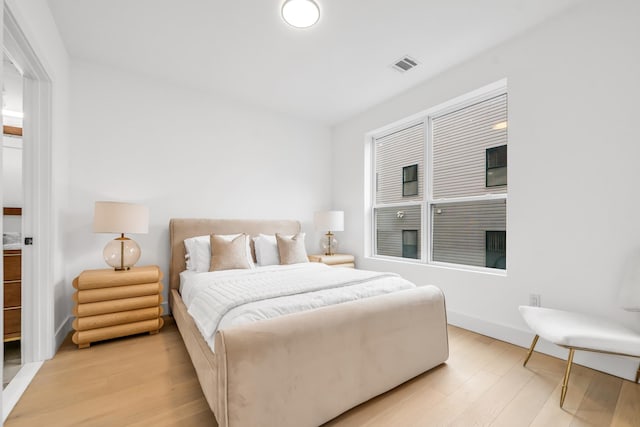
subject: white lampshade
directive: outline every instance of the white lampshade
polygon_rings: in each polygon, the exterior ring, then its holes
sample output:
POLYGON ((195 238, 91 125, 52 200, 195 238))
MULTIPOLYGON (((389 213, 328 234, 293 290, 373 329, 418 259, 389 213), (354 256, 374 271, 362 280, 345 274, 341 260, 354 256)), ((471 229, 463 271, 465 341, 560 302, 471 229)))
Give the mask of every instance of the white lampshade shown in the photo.
POLYGON ((312 26, 319 20, 320 12, 318 5, 312 0, 286 0, 282 7, 281 13, 284 21, 296 28, 307 28, 312 26))
POLYGON ((117 202, 97 201, 95 203, 93 231, 97 233, 142 234, 148 233, 149 217, 149 209, 145 206, 131 203, 117 202))
POLYGON ((101 233, 116 233, 122 235, 107 243, 103 251, 104 260, 109 265, 117 270, 128 270, 139 260, 141 253, 139 245, 134 241, 124 236, 125 233, 133 233, 144 234, 148 233, 149 219, 149 212, 146 206, 131 203, 99 201, 95 203, 94 218, 94 232, 101 233))
POLYGON ((316 230, 327 231, 344 231, 344 211, 326 211, 324 212, 316 212, 314 216, 314 222, 316 230))

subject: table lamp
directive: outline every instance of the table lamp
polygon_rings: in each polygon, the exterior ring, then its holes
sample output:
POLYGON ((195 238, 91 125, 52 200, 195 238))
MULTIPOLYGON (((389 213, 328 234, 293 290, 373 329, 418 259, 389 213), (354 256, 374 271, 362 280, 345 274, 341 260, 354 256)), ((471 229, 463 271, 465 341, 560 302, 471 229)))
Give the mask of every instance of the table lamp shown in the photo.
POLYGON ((327 232, 321 241, 321 246, 323 249, 325 255, 334 255, 337 248, 338 243, 334 236, 333 231, 344 231, 344 211, 326 211, 324 212, 316 212, 314 216, 314 222, 316 230, 327 230, 327 232))
POLYGON ((108 242, 103 251, 105 262, 116 270, 129 270, 139 260, 141 253, 139 245, 132 239, 125 237, 125 233, 137 233, 144 234, 148 233, 149 212, 146 206, 130 203, 102 201, 96 201, 95 205, 93 230, 97 233, 115 233, 121 236, 108 242))

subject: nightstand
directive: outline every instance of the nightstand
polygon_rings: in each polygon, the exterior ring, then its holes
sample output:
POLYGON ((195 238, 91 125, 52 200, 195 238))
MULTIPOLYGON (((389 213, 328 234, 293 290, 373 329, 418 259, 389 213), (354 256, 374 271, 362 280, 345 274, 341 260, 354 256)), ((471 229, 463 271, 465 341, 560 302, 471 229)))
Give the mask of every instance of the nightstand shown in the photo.
POLYGON ((151 334, 157 333, 163 325, 161 304, 162 274, 158 266, 133 267, 129 270, 119 271, 111 269, 85 270, 72 283, 77 290, 72 297, 75 304, 73 313, 76 317, 73 323, 74 332, 72 340, 80 348, 89 347, 92 342, 147 332, 151 334))
POLYGON ((21 250, 3 250, 4 270, 3 284, 4 290, 4 308, 3 312, 4 318, 4 342, 20 340, 21 336, 21 250))
POLYGON ((310 262, 320 262, 333 267, 338 267, 355 268, 355 258, 353 255, 345 254, 323 255, 316 254, 308 256, 310 262))

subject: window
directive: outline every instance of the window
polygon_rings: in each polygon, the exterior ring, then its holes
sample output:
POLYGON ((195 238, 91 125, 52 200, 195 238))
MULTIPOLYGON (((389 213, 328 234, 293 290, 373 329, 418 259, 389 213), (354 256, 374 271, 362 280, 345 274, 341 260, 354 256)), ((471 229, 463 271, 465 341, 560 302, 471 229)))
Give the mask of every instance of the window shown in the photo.
POLYGON ((432 257, 433 261, 483 267, 491 267, 486 264, 485 258, 486 239, 485 235, 487 230, 493 230, 505 227, 506 205, 504 200, 485 201, 433 204, 433 250, 432 257))
POLYGON ((503 145, 498 147, 488 148, 486 151, 486 187, 493 187, 507 184, 507 145, 503 145))
POLYGON ((506 231, 486 231, 486 238, 485 236, 486 243, 485 266, 491 268, 506 269, 506 231))
POLYGON ((385 256, 421 259, 421 252, 418 244, 415 245, 415 251, 404 251, 404 230, 414 230, 419 237, 422 229, 422 206, 424 187, 424 179, 423 175, 425 126, 423 122, 415 124, 410 124, 387 134, 374 138, 376 188, 374 212, 376 254, 385 256), (406 189, 406 184, 413 185, 416 187, 406 189))
POLYGON ((419 234, 421 227, 421 205, 411 205, 413 206, 384 207, 375 209, 377 255, 418 259, 422 256, 417 245, 414 251, 408 257, 404 249, 405 236, 404 235, 404 230, 410 229, 419 234))
POLYGON ((418 258, 418 230, 402 230, 402 258, 418 258))
POLYGON ((506 270, 507 140, 507 101, 506 86, 501 87, 490 92, 425 112, 424 116, 372 138, 373 172, 376 182, 372 206, 374 233, 373 254, 379 256, 416 259, 428 263, 443 263, 506 270))
POLYGON ((414 196, 418 194, 418 164, 409 166, 403 167, 403 197, 410 196, 414 196))

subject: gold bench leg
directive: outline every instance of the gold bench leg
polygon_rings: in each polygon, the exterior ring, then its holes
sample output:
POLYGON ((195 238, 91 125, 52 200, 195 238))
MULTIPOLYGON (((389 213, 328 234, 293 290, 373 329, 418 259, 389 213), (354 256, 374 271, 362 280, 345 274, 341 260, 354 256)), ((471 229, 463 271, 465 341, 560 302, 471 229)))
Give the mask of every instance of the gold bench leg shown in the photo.
POLYGON ((562 407, 566 396, 568 385, 570 373, 571 370, 574 353, 574 349, 570 347, 566 370, 564 377, 560 401, 560 407, 562 407))
POLYGON ((533 352, 539 338, 538 334, 537 336, 536 334, 531 344, 529 351, 525 360, 524 361, 523 366, 527 366, 526 365, 530 358, 533 352))

